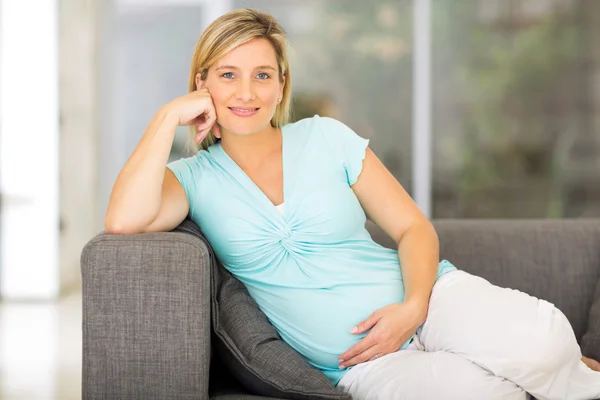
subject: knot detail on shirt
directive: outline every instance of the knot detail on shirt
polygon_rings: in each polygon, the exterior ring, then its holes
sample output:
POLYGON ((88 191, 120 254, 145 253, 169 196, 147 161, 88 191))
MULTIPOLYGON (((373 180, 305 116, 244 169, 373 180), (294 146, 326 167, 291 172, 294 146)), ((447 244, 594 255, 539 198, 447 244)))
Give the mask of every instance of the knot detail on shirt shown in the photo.
POLYGON ((293 232, 290 228, 286 226, 281 234, 280 240, 279 241, 284 248, 290 252, 298 251, 298 247, 296 241, 293 236, 293 232))

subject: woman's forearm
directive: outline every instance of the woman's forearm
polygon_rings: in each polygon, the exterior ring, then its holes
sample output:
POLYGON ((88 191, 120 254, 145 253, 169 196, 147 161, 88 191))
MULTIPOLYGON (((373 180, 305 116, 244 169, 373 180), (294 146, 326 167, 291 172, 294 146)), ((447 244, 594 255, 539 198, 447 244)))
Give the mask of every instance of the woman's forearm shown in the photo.
POLYGON ((138 231, 151 223, 160 210, 162 183, 177 124, 169 116, 167 110, 163 108, 156 113, 139 143, 119 174, 114 185, 105 219, 105 227, 107 232, 138 231))
POLYGON ((427 315, 427 311, 430 297, 437 275, 439 260, 439 240, 433 225, 428 221, 412 225, 404 234, 399 242, 398 251, 403 279, 405 288, 405 302, 414 304, 420 316, 424 322, 427 315))

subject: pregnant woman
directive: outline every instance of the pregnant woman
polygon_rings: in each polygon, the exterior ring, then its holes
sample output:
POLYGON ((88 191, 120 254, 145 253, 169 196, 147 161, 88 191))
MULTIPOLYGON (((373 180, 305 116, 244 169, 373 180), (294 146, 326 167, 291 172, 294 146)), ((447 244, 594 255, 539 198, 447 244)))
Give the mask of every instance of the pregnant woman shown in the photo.
POLYGON ((188 93, 161 106, 115 182, 105 220, 107 233, 124 234, 172 230, 188 216, 202 228, 221 263, 246 287, 283 339, 336 385, 359 399, 526 399, 528 392, 540 400, 592 399, 600 396, 600 373, 593 361, 583 358, 569 322, 552 304, 514 290, 497 287, 439 258, 438 238, 432 225, 360 136, 338 120, 316 116, 290 124, 291 77, 284 32, 273 16, 244 8, 219 17, 203 33, 193 54, 188 93), (200 149, 195 155, 167 164, 177 125, 191 126, 200 149), (367 215, 397 243, 397 251, 375 244, 365 228, 367 215))

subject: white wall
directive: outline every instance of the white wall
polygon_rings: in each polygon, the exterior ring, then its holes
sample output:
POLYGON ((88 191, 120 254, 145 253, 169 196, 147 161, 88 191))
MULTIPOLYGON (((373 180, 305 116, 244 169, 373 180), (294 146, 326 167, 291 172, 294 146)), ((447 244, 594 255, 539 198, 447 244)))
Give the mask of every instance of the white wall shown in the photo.
POLYGON ((58 5, 56 0, 1 0, 0 44, 0 190, 2 194, 0 233, 0 294, 3 299, 51 299, 56 297, 59 291, 58 216, 58 135, 59 125, 58 100, 58 5))
POLYGON ((98 132, 96 126, 96 63, 97 59, 96 32, 100 0, 60 0, 40 0, 13 1, 2 0, 1 90, 2 94, 0 142, 0 180, 3 196, 1 222, 1 295, 3 300, 26 299, 53 299, 80 286, 79 260, 82 248, 102 227, 96 218, 98 206, 98 132))
POLYGON ((96 126, 96 62, 97 58, 96 31, 98 15, 101 11, 98 0, 61 0, 60 15, 60 109, 61 116, 60 149, 60 207, 61 219, 60 252, 60 279, 62 291, 66 291, 80 286, 80 273, 79 262, 81 250, 88 240, 102 229, 96 218, 98 161, 97 153, 98 133, 96 126))

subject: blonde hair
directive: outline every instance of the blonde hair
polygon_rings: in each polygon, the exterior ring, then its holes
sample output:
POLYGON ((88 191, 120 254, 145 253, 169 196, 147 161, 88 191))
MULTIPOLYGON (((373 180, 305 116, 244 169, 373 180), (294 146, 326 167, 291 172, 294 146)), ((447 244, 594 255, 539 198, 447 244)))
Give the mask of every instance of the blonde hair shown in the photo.
MULTIPOLYGON (((197 90, 195 77, 199 72, 203 81, 207 78, 209 68, 229 52, 235 48, 253 39, 264 38, 270 42, 275 51, 279 72, 279 79, 284 85, 283 96, 277 107, 271 122, 272 126, 278 128, 288 123, 290 118, 291 88, 291 81, 285 32, 273 16, 253 9, 246 8, 232 11, 218 18, 210 24, 202 34, 196 46, 192 61, 189 82, 189 93, 197 90)), ((216 142, 216 138, 211 130, 201 143, 197 144, 193 139, 197 132, 194 126, 191 126, 191 138, 197 152, 200 148, 205 150, 216 142)))

